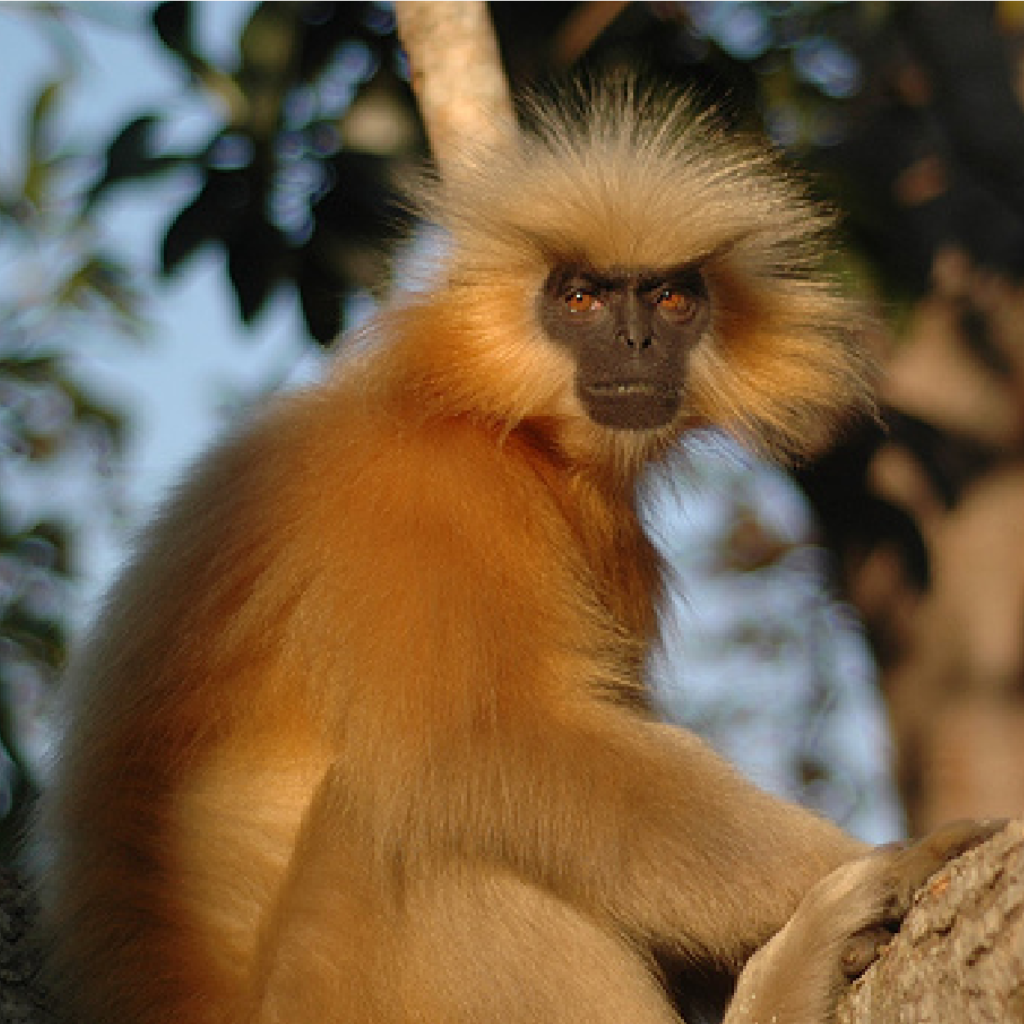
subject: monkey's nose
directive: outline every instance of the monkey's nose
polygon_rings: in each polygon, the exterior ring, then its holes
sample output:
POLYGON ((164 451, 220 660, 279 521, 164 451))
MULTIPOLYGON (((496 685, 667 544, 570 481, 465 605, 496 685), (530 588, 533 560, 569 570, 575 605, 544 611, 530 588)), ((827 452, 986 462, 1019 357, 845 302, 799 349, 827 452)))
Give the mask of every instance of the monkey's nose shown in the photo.
POLYGON ((652 338, 648 336, 635 337, 628 333, 622 332, 619 336, 619 340, 625 344, 631 350, 637 352, 645 351, 651 347, 652 343, 652 338))

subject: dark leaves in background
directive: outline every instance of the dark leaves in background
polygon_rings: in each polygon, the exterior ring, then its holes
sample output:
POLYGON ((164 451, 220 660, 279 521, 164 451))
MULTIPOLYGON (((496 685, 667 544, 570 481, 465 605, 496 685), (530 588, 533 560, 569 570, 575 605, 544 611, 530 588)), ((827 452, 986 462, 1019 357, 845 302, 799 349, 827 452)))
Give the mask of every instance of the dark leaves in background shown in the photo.
POLYGON ((330 271, 330 255, 319 251, 318 247, 311 243, 306 249, 298 270, 298 285, 301 308, 306 323, 311 335, 317 343, 326 346, 336 339, 341 319, 341 303, 337 274, 330 271))
POLYGON ((195 51, 193 40, 193 12, 191 3, 183 2, 165 2, 157 5, 153 13, 152 21, 158 37, 164 46, 188 62, 194 59, 195 51))
POLYGON ((189 169, 200 180, 195 194, 170 220, 161 245, 161 271, 175 273, 204 245, 220 246, 241 319, 248 323, 258 315, 278 283, 290 282, 297 288, 309 333, 320 344, 329 344, 342 329, 345 300, 356 291, 373 287, 384 262, 376 255, 396 218, 388 185, 394 160, 408 158, 408 152, 371 153, 344 148, 341 129, 351 104, 368 86, 384 83, 393 101, 411 112, 411 95, 393 70, 400 63, 390 8, 378 3, 263 3, 255 8, 240 37, 238 69, 216 68, 197 51, 195 9, 189 3, 161 3, 154 9, 153 26, 163 45, 183 62, 197 86, 207 91, 227 113, 225 125, 202 147, 192 152, 167 153, 157 150, 159 119, 145 113, 124 126, 107 147, 105 167, 90 191, 90 203, 116 185, 177 169, 189 169))
POLYGON ((263 307, 275 285, 284 275, 288 263, 289 255, 283 234, 261 217, 249 217, 241 220, 235 233, 227 245, 229 277, 236 296, 240 316, 245 323, 250 323, 263 307))
MULTIPOLYGON (((15 789, 7 795, 12 806, 0 806, 0 821, 28 795, 33 776, 31 762, 22 749, 22 733, 18 717, 18 698, 25 690, 27 677, 48 682, 62 662, 67 641, 63 593, 69 581, 69 551, 72 541, 67 526, 56 521, 41 521, 22 531, 10 531, 0 518, 0 694, 0 750, 13 763, 15 772, 5 781, 15 789)), ((0 840, 8 838, 0 828, 0 840)))
POLYGON ((86 198, 86 209, 90 208, 110 187, 127 181, 140 180, 162 174, 181 165, 186 158, 156 153, 155 136, 161 120, 156 116, 149 113, 137 117, 124 126, 107 146, 104 169, 90 189, 86 198))
POLYGON ((204 168, 205 181, 194 199, 178 213, 168 228, 162 244, 161 269, 166 275, 174 272, 206 242, 219 242, 228 247, 247 219, 260 219, 260 211, 251 209, 255 200, 258 205, 263 188, 246 171, 223 171, 212 168, 204 168))

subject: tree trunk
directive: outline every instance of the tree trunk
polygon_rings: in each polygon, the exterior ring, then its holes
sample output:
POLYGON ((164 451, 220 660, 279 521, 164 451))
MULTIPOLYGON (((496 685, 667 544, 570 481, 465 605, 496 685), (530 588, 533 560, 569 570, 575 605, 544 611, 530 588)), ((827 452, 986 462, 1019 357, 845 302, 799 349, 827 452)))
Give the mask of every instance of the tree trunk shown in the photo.
POLYGON ((1010 1024, 1024 1021, 1024 821, 1015 821, 989 842, 959 858, 934 877, 920 893, 900 931, 870 970, 856 982, 840 1006, 836 1024, 1010 1024))
POLYGON ((877 149, 889 126, 900 125, 901 147, 877 165, 879 181, 867 176, 859 185, 877 190, 874 217, 896 223, 879 249, 930 269, 926 290, 901 319, 898 337, 887 355, 879 398, 886 414, 886 434, 839 447, 804 474, 881 668, 881 680, 892 726, 898 782, 911 833, 920 834, 951 818, 1018 815, 1024 805, 1024 338, 1024 179, 1020 174, 1024 140, 1024 111, 1021 107, 1024 37, 998 15, 996 4, 890 4, 910 60, 882 61, 856 122, 861 126, 851 152, 877 149))

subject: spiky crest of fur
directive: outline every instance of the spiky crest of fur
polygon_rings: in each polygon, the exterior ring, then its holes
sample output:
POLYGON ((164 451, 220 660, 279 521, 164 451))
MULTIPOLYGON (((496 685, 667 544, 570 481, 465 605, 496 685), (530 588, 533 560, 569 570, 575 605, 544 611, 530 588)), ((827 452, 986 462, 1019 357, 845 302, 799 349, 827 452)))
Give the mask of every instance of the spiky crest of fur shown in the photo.
POLYGON ((430 372, 420 386, 448 412, 488 410, 506 432, 532 420, 577 460, 629 471, 661 452, 687 427, 717 425, 777 459, 799 459, 814 453, 848 415, 871 409, 872 366, 861 340, 867 324, 863 311, 823 269, 833 215, 809 198, 801 182, 783 170, 765 145, 729 136, 710 113, 698 111, 688 99, 643 90, 627 81, 604 85, 553 104, 533 103, 527 110, 528 130, 506 145, 468 151, 458 174, 419 189, 417 203, 448 235, 441 286, 414 301, 424 319, 445 324, 442 343, 450 348, 451 375, 438 371, 446 362, 423 353, 430 372), (572 397, 570 360, 544 339, 537 317, 537 296, 550 267, 568 261, 597 268, 701 265, 710 291, 713 322, 694 355, 689 390, 678 421, 662 430, 629 434, 589 425, 572 397))

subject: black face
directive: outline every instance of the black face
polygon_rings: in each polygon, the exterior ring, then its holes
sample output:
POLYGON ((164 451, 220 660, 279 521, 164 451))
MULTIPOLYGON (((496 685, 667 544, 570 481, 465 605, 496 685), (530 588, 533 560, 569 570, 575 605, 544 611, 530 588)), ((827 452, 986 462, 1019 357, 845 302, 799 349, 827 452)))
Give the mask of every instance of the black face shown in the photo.
POLYGON ((670 423, 681 407, 689 353, 703 335, 709 319, 709 298, 700 270, 692 266, 663 270, 611 269, 607 271, 577 266, 561 266, 551 272, 540 297, 540 317, 548 336, 571 352, 577 361, 576 390, 590 418, 601 425, 626 430, 656 429, 670 423))

